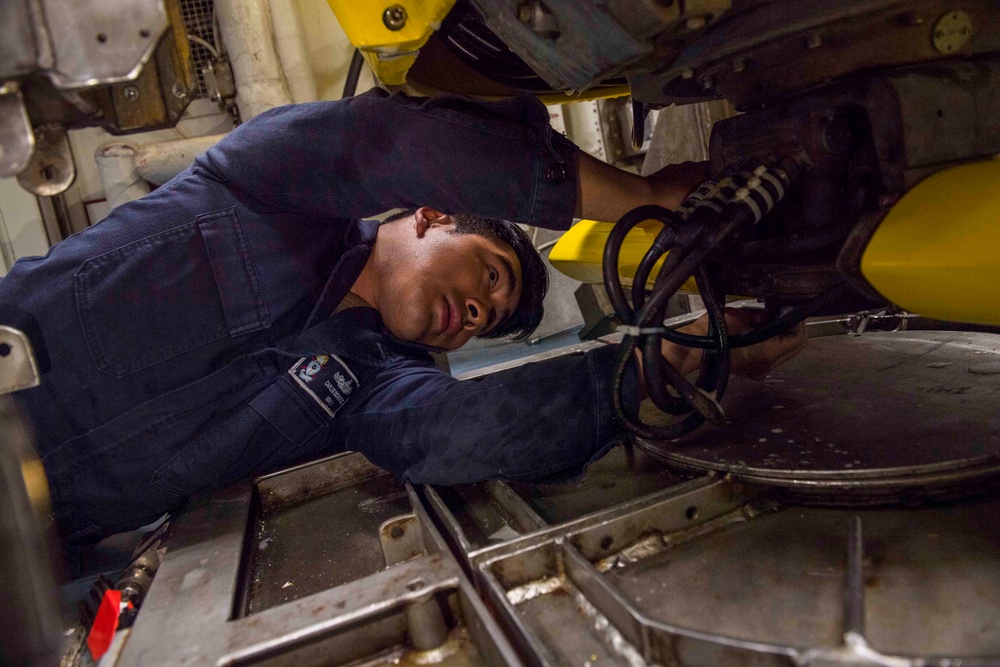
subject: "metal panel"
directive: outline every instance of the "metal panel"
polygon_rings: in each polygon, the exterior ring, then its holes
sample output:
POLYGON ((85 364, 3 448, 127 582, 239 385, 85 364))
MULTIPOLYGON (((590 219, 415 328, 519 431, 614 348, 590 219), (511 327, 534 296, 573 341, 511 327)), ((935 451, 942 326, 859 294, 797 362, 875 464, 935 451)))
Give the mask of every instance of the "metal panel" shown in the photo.
POLYGON ((413 664, 474 665, 520 665, 519 659, 495 625, 411 491, 379 472, 356 454, 348 454, 269 476, 255 484, 245 483, 192 504, 176 521, 169 548, 117 664, 224 665, 339 665, 363 661, 367 665, 413 664), (379 517, 390 510, 397 514, 400 501, 420 525, 423 542, 416 557, 387 567, 380 552, 375 566, 369 545, 379 545, 379 517), (357 525, 358 541, 343 540, 343 524, 361 506, 377 508, 357 525), (319 527, 311 521, 328 510, 336 510, 341 521, 319 527), (306 590, 289 595, 290 601, 278 599, 283 588, 294 588, 297 583, 306 590), (261 529, 269 533, 267 547, 260 547, 261 529), (286 576, 294 576, 293 586, 283 587, 286 576), (284 560, 269 555, 284 548, 284 560))

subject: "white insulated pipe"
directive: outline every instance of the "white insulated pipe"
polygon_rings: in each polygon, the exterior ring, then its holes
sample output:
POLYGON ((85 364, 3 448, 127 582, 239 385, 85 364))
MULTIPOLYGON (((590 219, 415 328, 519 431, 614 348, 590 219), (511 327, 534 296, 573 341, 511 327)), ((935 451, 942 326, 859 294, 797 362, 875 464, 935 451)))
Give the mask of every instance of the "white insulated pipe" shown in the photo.
POLYGON ((150 192, 149 184, 143 179, 136 168, 136 147, 124 142, 111 142, 98 148, 95 153, 95 160, 104 189, 105 197, 112 210, 122 204, 141 198, 150 192))
POLYGON ((317 87, 309 53, 300 20, 300 16, 294 0, 270 0, 270 12, 273 28, 275 45, 283 74, 293 102, 298 103, 312 102, 318 99, 317 87))
POLYGON ((237 92, 236 101, 242 120, 246 121, 269 109, 292 102, 282 71, 272 31, 271 14, 266 0, 215 0, 216 15, 232 68, 237 92))
POLYGON ((138 145, 135 159, 137 171, 144 180, 156 185, 162 185, 192 165, 195 158, 205 152, 223 138, 226 134, 218 134, 166 142, 153 143, 138 145))
MULTIPOLYGON (((318 96, 314 77, 294 0, 272 0, 269 7, 267 0, 216 0, 214 7, 233 71, 237 92, 236 101, 244 121, 274 107, 295 102, 315 101, 318 96)), ((149 184, 162 185, 191 165, 196 158, 226 135, 207 136, 159 143, 137 144, 119 140, 101 146, 94 155, 110 209, 150 193, 149 184)))
POLYGON ((144 196, 150 192, 150 184, 161 185, 189 167, 197 156, 203 153, 226 135, 220 134, 166 142, 139 144, 117 141, 105 144, 97 149, 95 157, 106 198, 111 209, 144 196))

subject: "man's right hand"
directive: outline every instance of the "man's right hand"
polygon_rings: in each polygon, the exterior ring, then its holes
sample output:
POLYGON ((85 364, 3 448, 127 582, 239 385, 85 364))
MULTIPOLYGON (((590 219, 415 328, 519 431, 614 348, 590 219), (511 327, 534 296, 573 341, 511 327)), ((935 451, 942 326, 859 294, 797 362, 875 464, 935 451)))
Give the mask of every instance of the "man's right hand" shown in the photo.
MULTIPOLYGON (((754 380, 761 380, 770 372, 799 353, 808 343, 804 323, 799 324, 769 339, 751 346, 733 349, 731 353, 731 373, 754 380)), ((726 308, 726 322, 730 335, 742 334, 766 326, 772 317, 763 310, 726 308)), ((665 358, 684 374, 696 371, 701 363, 701 350, 680 346, 664 341, 662 349, 665 358)), ((682 332, 702 336, 707 335, 709 321, 706 314, 693 323, 678 330, 682 332)))

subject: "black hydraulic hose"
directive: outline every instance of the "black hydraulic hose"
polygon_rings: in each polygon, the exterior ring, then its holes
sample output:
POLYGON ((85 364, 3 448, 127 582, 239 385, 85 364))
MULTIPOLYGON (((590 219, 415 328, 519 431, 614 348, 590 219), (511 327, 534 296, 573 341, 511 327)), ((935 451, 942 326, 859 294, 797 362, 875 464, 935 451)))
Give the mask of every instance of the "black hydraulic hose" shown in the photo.
MULTIPOLYGON (((666 412, 676 415, 677 399, 671 395, 667 387, 672 387, 688 407, 686 411, 695 410, 708 420, 718 424, 724 417, 719 406, 689 381, 663 357, 660 332, 651 333, 640 335, 645 382, 649 396, 656 406, 666 412)), ((652 321, 642 320, 640 326, 659 323, 661 329, 666 309, 665 303, 661 310, 655 311, 651 314, 652 321)), ((661 280, 670 280, 661 273, 654 285, 654 293, 661 289, 661 280)), ((703 266, 698 269, 699 275, 703 275, 703 266)))
MULTIPOLYGON (((730 339, 730 347, 734 349, 754 345, 775 336, 808 318, 851 291, 846 285, 841 284, 834 287, 801 306, 790 309, 762 328, 743 334, 733 335, 730 339)), ((710 337, 689 334, 666 328, 662 335, 668 341, 682 346, 710 350, 716 348, 716 343, 710 337)))
POLYGON ((725 417, 719 402, 728 384, 732 349, 769 339, 833 300, 837 295, 826 294, 802 307, 789 311, 762 329, 730 338, 725 321, 725 292, 714 282, 705 262, 735 232, 753 226, 781 200, 800 169, 797 163, 787 162, 771 168, 761 167, 707 183, 686 201, 679 214, 654 206, 640 207, 623 216, 609 236, 604 255, 603 275, 607 291, 620 318, 626 326, 624 339, 617 352, 613 388, 613 404, 617 416, 631 432, 648 440, 673 440, 691 431, 706 420, 721 424, 725 417), (670 297, 693 274, 706 305, 709 323, 707 336, 696 336, 663 328, 663 324, 670 297), (624 413, 621 394, 624 375, 638 348, 641 353, 643 377, 648 396, 661 411, 684 418, 667 426, 652 426, 624 413), (621 246, 628 232, 643 220, 658 219, 666 224, 642 260, 633 283, 630 306, 618 275, 618 262, 621 246), (703 349, 698 378, 693 384, 661 354, 663 339, 703 349), (666 252, 666 257, 648 298, 644 288, 654 265, 666 252))
POLYGON ((792 234, 779 239, 750 241, 743 243, 728 259, 738 262, 764 262, 777 258, 785 258, 791 255, 801 254, 818 251, 835 243, 842 243, 846 236, 850 233, 850 229, 839 227, 834 229, 821 232, 814 232, 806 234, 792 234))
POLYGON ((342 95, 342 99, 353 97, 356 92, 364 60, 361 51, 355 48, 349 68, 342 95))
POLYGON ((841 283, 831 288, 826 292, 803 305, 789 310, 782 314, 766 326, 741 335, 733 336, 731 342, 731 347, 735 348, 751 346, 773 337, 801 322, 851 291, 847 284, 841 283))
POLYGON ((655 264, 670 248, 676 237, 676 230, 670 224, 664 224, 663 228, 656 236, 653 243, 639 264, 634 278, 631 292, 633 305, 635 309, 641 308, 645 300, 645 287, 651 272, 655 264))
POLYGON ((635 208, 624 215, 614 226, 608 238, 603 252, 602 271, 604 283, 611 303, 622 322, 631 322, 634 317, 634 312, 627 300, 618 272, 618 265, 621 246, 628 233, 638 224, 647 220, 658 220, 667 224, 674 214, 667 209, 654 205, 648 205, 635 208))

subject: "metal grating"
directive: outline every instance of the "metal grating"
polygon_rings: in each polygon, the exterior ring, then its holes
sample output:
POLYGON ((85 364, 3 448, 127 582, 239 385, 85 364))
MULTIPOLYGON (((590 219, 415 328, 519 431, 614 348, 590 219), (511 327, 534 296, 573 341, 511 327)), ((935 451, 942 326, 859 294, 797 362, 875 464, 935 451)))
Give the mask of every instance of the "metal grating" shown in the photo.
POLYGON ((182 16, 187 34, 196 38, 189 40, 192 58, 197 73, 198 87, 193 94, 193 99, 207 98, 209 94, 203 75, 203 69, 213 58, 212 52, 197 40, 205 41, 218 51, 220 47, 219 33, 214 20, 214 0, 181 0, 180 4, 182 16))

